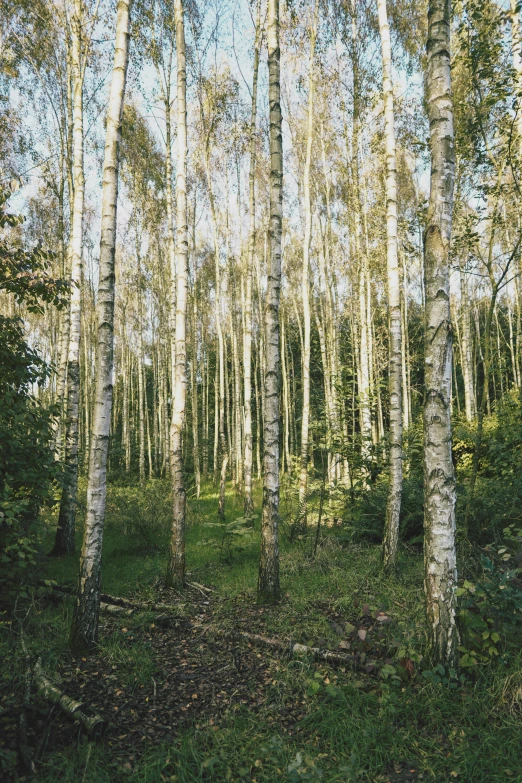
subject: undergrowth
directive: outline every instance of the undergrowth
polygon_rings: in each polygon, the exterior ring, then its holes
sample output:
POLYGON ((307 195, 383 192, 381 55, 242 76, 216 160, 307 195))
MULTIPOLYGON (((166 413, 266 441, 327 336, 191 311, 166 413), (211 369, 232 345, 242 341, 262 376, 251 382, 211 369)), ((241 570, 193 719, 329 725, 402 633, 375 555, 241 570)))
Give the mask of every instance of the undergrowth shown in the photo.
MULTIPOLYGON (((376 545, 344 541, 336 527, 323 529, 314 555, 311 534, 293 540, 283 524, 281 547, 282 601, 278 607, 258 610, 264 634, 327 647, 350 645, 352 650, 378 651, 384 662, 380 674, 343 670, 301 659, 274 658, 271 679, 265 686, 256 709, 232 701, 216 721, 202 714, 184 726, 171 742, 153 745, 142 755, 129 746, 126 757, 114 756, 109 743, 88 744, 72 725, 67 749, 45 748, 33 779, 39 783, 160 783, 233 782, 256 783, 314 781, 349 783, 359 781, 459 781, 470 783, 521 781, 520 750, 522 743, 522 658, 517 650, 511 656, 451 672, 433 668, 425 657, 422 573, 422 555, 413 547, 403 547, 397 577, 384 577, 380 568, 380 548, 376 545)), ((156 481, 142 496, 124 487, 110 487, 103 570, 103 590, 116 595, 154 597, 166 567, 164 542, 168 537, 168 486, 156 481)), ((199 501, 190 500, 187 554, 190 581, 214 587, 213 621, 222 627, 232 626, 246 616, 254 604, 258 559, 258 535, 242 537, 241 545, 223 547, 223 530, 207 523, 216 521, 217 492, 207 485, 199 501)), ((155 617, 138 614, 115 627, 101 628, 100 651, 131 692, 157 682, 156 662, 145 632, 155 617)), ((66 651, 73 599, 53 603, 34 596, 23 618, 29 653, 41 656, 45 667, 59 680, 66 651)), ((23 687, 23 672, 13 628, 2 628, 0 655, 14 664, 2 672, 1 694, 23 687)), ((78 558, 43 560, 46 578, 74 586, 78 558)), ((242 518, 242 500, 231 491, 227 497, 227 523, 242 518)), ((0 779, 13 765, 13 750, 0 744, 0 779)), ((191 603, 183 599, 179 614, 193 620, 191 603)), ((53 533, 50 519, 43 550, 47 552, 53 533)), ((171 646, 175 647, 178 633, 173 629, 171 646)), ((170 685, 158 681, 158 692, 170 685)))

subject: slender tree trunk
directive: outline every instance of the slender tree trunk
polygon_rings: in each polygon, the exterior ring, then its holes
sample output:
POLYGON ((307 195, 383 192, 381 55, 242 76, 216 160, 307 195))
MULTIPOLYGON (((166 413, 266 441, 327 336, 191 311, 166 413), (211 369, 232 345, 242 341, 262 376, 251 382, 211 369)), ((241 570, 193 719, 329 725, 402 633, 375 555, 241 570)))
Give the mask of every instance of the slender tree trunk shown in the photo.
POLYGON ((469 423, 474 419, 476 414, 475 403, 475 395, 473 378, 471 337, 469 304, 468 287, 468 273, 460 267, 460 274, 461 313, 462 331, 461 335, 462 357, 462 366, 464 385, 465 407, 466 419, 469 423))
POLYGON ((429 0, 426 90, 430 130, 431 166, 430 198, 424 244, 426 321, 425 334, 424 474, 425 586, 429 641, 433 660, 447 665, 454 661, 457 641, 455 617, 456 607, 455 591, 457 578, 455 538, 455 479, 451 449, 451 398, 452 338, 449 291, 449 257, 452 222, 454 178, 454 143, 450 64, 451 0, 429 0))
POLYGON ((231 333, 233 372, 233 416, 235 432, 234 442, 235 454, 235 468, 237 488, 239 489, 243 476, 243 439, 242 434, 243 424, 242 420, 241 387, 241 381, 237 329, 234 328, 234 319, 231 311, 231 333))
POLYGON ((183 478, 183 465, 182 436, 185 418, 187 374, 186 336, 188 279, 188 231, 186 177, 187 162, 186 62, 184 25, 182 0, 175 0, 174 5, 176 32, 177 70, 177 167, 176 190, 177 216, 177 241, 176 245, 177 277, 176 300, 170 304, 176 308, 175 330, 176 340, 175 359, 176 357, 174 395, 171 428, 171 468, 173 511, 172 531, 166 580, 167 586, 177 585, 183 587, 185 575, 185 539, 186 495, 183 478))
POLYGON ((69 327, 69 340, 67 364, 67 400, 64 479, 57 530, 52 554, 58 556, 74 553, 75 547, 75 527, 77 503, 80 379, 81 298, 83 239, 84 196, 85 188, 84 165, 83 94, 84 77, 82 51, 82 35, 83 9, 81 0, 75 0, 73 17, 71 23, 71 49, 73 80, 73 153, 74 157, 73 170, 74 193, 70 244, 71 274, 71 283, 69 327))
POLYGON ((208 365, 209 357, 205 348, 203 349, 202 364, 202 425, 203 429, 202 460, 203 477, 207 478, 209 471, 209 369, 208 365))
MULTIPOLYGON (((170 295, 171 305, 168 311, 170 339, 170 374, 172 397, 174 396, 175 380, 175 369, 176 359, 175 355, 176 345, 175 327, 176 319, 176 310, 175 299, 177 286, 176 269, 176 244, 174 232, 172 180, 172 134, 170 80, 170 60, 165 81, 165 93, 164 100, 166 131, 165 163, 166 191, 167 224, 170 279, 170 295)), ((172 57, 172 49, 169 56, 172 57)))
POLYGON ((402 488, 402 347, 401 312, 400 279, 398 260, 397 214, 397 186, 396 153, 392 80, 391 46, 386 4, 386 0, 378 0, 379 23, 382 49, 384 109, 385 113, 387 233, 387 275, 388 297, 389 339, 389 408, 390 424, 389 447, 389 485, 383 546, 383 566, 387 572, 395 569, 397 557, 402 488))
POLYGON ((361 451, 363 456, 367 456, 372 435, 371 418, 370 379, 368 340, 368 329, 366 287, 368 258, 363 240, 363 214, 361 194, 361 182, 359 162, 360 129, 361 121, 360 66, 358 48, 357 3, 351 2, 352 21, 351 42, 351 53, 353 76, 353 102, 352 161, 352 173, 354 184, 353 202, 355 229, 355 248, 359 266, 358 275, 359 335, 356 344, 359 348, 357 359, 358 394, 361 437, 361 451))
POLYGON ((279 310, 281 275, 281 255, 283 162, 282 123, 280 85, 279 4, 279 0, 268 0, 268 55, 269 77, 270 133, 270 255, 268 275, 268 285, 265 314, 266 354, 264 421, 263 502, 261 533, 261 548, 257 597, 259 603, 274 603, 280 598, 278 532, 279 514, 279 412, 280 360, 279 310))
POLYGON ((403 324, 402 328, 403 346, 403 427, 408 429, 412 421, 411 384, 410 356, 408 328, 409 321, 408 314, 408 302, 409 292, 407 270, 404 255, 402 253, 403 285, 403 324))
POLYGON ((250 129, 249 211, 249 238, 245 293, 245 324, 243 346, 244 416, 244 456, 243 460, 244 480, 244 512, 246 518, 251 518, 254 510, 252 495, 252 404, 251 400, 252 388, 251 370, 252 366, 252 284, 256 238, 256 212, 255 193, 256 147, 257 97, 261 34, 260 14, 261 10, 261 0, 257 2, 256 32, 254 50, 252 98, 250 129))
POLYGON ((131 449, 130 438, 129 389, 129 381, 130 369, 128 359, 128 352, 125 343, 122 344, 123 357, 122 361, 123 371, 123 413, 122 436, 125 459, 125 471, 128 475, 130 472, 131 449))
POLYGON ((219 352, 216 348, 215 359, 214 390, 214 434, 213 457, 213 470, 214 484, 217 484, 218 470, 218 460, 219 438, 220 403, 219 400, 219 352))
POLYGON ((256 404, 256 461, 257 477, 259 481, 261 478, 261 439, 262 423, 261 406, 258 379, 259 372, 258 371, 258 361, 256 361, 254 368, 254 389, 256 404))
POLYGON ((508 322, 509 332, 509 349, 510 353, 513 377, 513 385, 518 388, 520 386, 520 382, 518 374, 518 369, 516 359, 516 345, 514 337, 513 320, 511 301, 509 297, 507 299, 508 322))
POLYGON ((114 283, 120 139, 128 58, 130 0, 118 0, 114 64, 108 106, 102 192, 102 215, 97 313, 97 334, 95 404, 90 454, 87 496, 87 510, 80 566, 78 594, 71 630, 70 643, 75 652, 90 651, 97 643, 100 596, 101 556, 106 497, 107 456, 111 416, 114 361, 114 283))
MULTIPOLYGON (((55 400, 58 404, 59 412, 56 423, 56 427, 53 444, 53 448, 58 459, 63 459, 63 446, 62 439, 65 410, 65 402, 67 386, 67 364, 70 335, 70 302, 60 313, 59 348, 59 362, 56 380, 56 389, 55 400)), ((63 171, 66 160, 65 150, 62 150, 60 165, 61 179, 59 193, 59 229, 61 274, 64 279, 70 278, 70 262, 69 253, 65 245, 64 196, 65 177, 63 171)))
POLYGON ((281 323, 281 350, 282 372, 283 396, 283 409, 284 433, 283 437, 284 447, 284 453, 286 464, 286 469, 287 473, 291 473, 292 464, 291 460, 289 443, 290 423, 289 389, 288 378, 288 374, 286 358, 286 333, 284 316, 282 314, 281 323))
MULTIPOLYGON (((197 339, 198 331, 197 327, 198 319, 197 274, 197 259, 194 251, 193 253, 194 265, 194 270, 192 328, 192 354, 191 377, 192 428, 193 434, 193 452, 194 472, 196 488, 196 496, 199 500, 201 488, 200 457, 199 450, 199 421, 198 398, 198 350, 197 339)), ((194 226, 194 243, 195 241, 195 224, 194 226)), ((195 202, 194 204, 194 214, 195 212, 195 202)), ((194 245, 192 250, 195 251, 194 245)))
MULTIPOLYGON (((216 383, 216 440, 219 444, 219 450, 221 454, 221 464, 219 493, 218 514, 219 520, 224 520, 225 512, 225 494, 227 470, 229 455, 225 427, 225 349, 221 315, 221 278, 219 248, 219 240, 217 218, 210 168, 210 155, 208 146, 211 139, 207 139, 205 154, 205 164, 209 199, 212 219, 214 240, 215 274, 215 317, 218 342, 218 355, 216 360, 218 363, 216 380, 219 380, 219 387, 216 383)), ((215 445, 214 477, 217 477, 218 463, 218 450, 215 445)))
POLYGON ((314 62, 318 17, 318 0, 316 0, 310 38, 309 72, 308 85, 308 113, 306 154, 303 177, 303 193, 305 221, 301 283, 301 290, 303 313, 303 335, 304 341, 302 359, 302 384, 303 394, 301 432, 301 452, 299 486, 299 519, 306 526, 309 446, 310 398, 310 369, 311 335, 310 291, 309 286, 310 264, 310 250, 312 223, 311 192, 310 187, 310 174, 312 154, 314 106, 314 62))
POLYGON ((139 462, 139 474, 140 482, 144 484, 145 478, 145 394, 143 370, 143 331, 144 325, 143 321, 142 300, 141 268, 140 249, 139 245, 142 239, 138 238, 136 251, 137 259, 137 310, 138 320, 137 327, 138 337, 137 341, 138 345, 137 367, 138 393, 138 412, 139 462))

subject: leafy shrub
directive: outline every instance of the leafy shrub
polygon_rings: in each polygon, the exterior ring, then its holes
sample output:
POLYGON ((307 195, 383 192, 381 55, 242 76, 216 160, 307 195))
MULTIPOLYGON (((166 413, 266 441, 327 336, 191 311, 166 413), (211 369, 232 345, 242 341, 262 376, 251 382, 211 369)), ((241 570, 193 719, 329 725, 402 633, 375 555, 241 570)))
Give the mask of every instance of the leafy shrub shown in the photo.
MULTIPOLYGON (((348 505, 344 517, 344 535, 348 534, 351 541, 366 540, 376 543, 380 543, 383 537, 388 489, 388 482, 386 477, 382 477, 354 504, 348 505)), ((414 543, 422 542, 423 532, 423 490, 422 479, 415 474, 404 477, 401 508, 400 525, 400 534, 402 539, 414 543)))
MULTIPOLYGON (((29 566, 35 564, 36 546, 36 525, 40 508, 44 503, 52 501, 52 488, 59 475, 59 467, 55 460, 51 447, 53 418, 57 412, 53 407, 45 408, 31 392, 35 385, 42 386, 49 377, 50 368, 25 340, 21 319, 0 316, 0 457, 0 594, 5 602, 11 603, 26 578, 29 566)), ((67 283, 50 276, 49 272, 53 254, 38 248, 26 251, 10 234, 10 230, 21 224, 24 218, 6 211, 10 192, 2 188, 0 192, 0 290, 7 292, 33 312, 42 312, 42 301, 62 308, 66 303, 67 283)))
POLYGON ((496 551, 489 547, 487 553, 481 556, 482 576, 475 582, 465 580, 462 586, 456 590, 461 599, 460 617, 463 643, 459 648, 462 654, 460 666, 471 666, 488 663, 498 657, 506 657, 519 650, 522 643, 522 583, 519 578, 522 571, 518 564, 522 545, 522 530, 512 525, 505 529, 505 544, 496 551))
POLYGON ((109 486, 107 504, 107 526, 111 527, 120 533, 124 540, 123 548, 125 551, 142 552, 165 551, 172 522, 172 514, 171 495, 166 483, 159 480, 152 480, 144 484, 130 487, 109 486))
POLYGON ((227 562, 232 562, 234 553, 241 551, 251 544, 254 539, 254 530, 251 523, 258 517, 254 515, 248 518, 244 517, 237 518, 229 522, 208 522, 204 523, 203 527, 213 528, 219 530, 219 538, 199 542, 199 546, 213 545, 219 549, 221 559, 227 562))
MULTIPOLYGON (((495 413, 485 419, 477 482, 471 511, 469 535, 471 540, 482 545, 490 543, 492 539, 502 535, 503 528, 512 523, 522 523, 522 405, 519 391, 511 390, 497 404, 495 413)), ((476 425, 462 422, 455 427, 453 444, 459 482, 464 491, 468 483, 471 471, 476 425)), ((467 492, 463 491, 458 494, 457 521, 463 518, 467 492)))
MULTIPOLYGON (((416 544, 423 541, 423 472, 422 449, 422 429, 419 422, 411 427, 405 435, 403 452, 404 468, 400 523, 400 534, 402 539, 416 544)), ((388 489, 388 476, 385 472, 377 475, 374 482, 365 487, 361 485, 358 495, 354 498, 351 492, 347 497, 344 515, 345 526, 342 536, 354 540, 367 540, 379 544, 383 539, 388 489)))
POLYGON ((9 604, 26 578, 29 566, 35 564, 36 548, 36 527, 41 504, 53 502, 53 490, 60 473, 60 467, 55 460, 51 447, 54 407, 44 408, 31 393, 32 384, 43 384, 48 376, 48 368, 42 360, 28 345, 24 339, 20 321, 0 317, 1 338, 0 345, 0 593, 9 604))

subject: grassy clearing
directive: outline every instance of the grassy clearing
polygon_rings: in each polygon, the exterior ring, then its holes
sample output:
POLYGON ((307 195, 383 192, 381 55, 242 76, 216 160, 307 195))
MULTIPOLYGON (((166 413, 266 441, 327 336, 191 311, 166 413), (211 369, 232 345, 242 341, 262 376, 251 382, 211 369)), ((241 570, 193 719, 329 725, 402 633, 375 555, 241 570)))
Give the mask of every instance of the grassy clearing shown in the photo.
MULTIPOLYGON (((71 726, 69 746, 45 749, 35 779, 43 783, 101 783, 124 780, 133 783, 177 783, 241 781, 255 783, 310 781, 465 781, 469 783, 521 781, 520 752, 522 745, 522 661, 520 657, 507 665, 452 679, 451 687, 422 676, 430 664, 421 658, 412 676, 370 676, 301 660, 273 659, 270 680, 248 705, 231 699, 215 720, 201 714, 184 725, 171 742, 154 745, 139 755, 129 746, 127 755, 115 757, 110 744, 87 745, 71 726)), ((283 525, 281 552, 282 603, 276 608, 254 609, 258 551, 256 535, 229 560, 222 554, 220 530, 204 523, 216 520, 216 491, 207 486, 200 501, 191 501, 186 553, 191 580, 215 587, 213 621, 221 625, 237 625, 253 612, 256 631, 335 648, 340 640, 332 617, 357 628, 378 611, 386 612, 392 620, 369 634, 391 660, 400 647, 415 660, 421 657, 424 648, 422 558, 415 550, 402 551, 398 576, 392 579, 381 576, 378 546, 340 546, 335 530, 325 532, 316 558, 312 560, 310 540, 302 539, 291 545, 283 525)), ((167 487, 159 481, 145 488, 145 501, 137 508, 139 490, 111 487, 103 569, 103 590, 116 595, 153 596, 164 574, 169 511, 167 487), (152 530, 142 533, 148 518, 152 530)), ((155 681, 157 661, 144 633, 153 617, 141 615, 125 620, 127 634, 123 643, 121 623, 101 628, 101 654, 116 670, 131 693, 155 681)), ((67 635, 73 603, 69 600, 56 605, 35 602, 26 621, 30 647, 57 676, 67 656, 67 635)), ((74 583, 77 567, 76 558, 47 561, 46 576, 60 583, 74 583)), ((228 494, 227 520, 242 515, 240 499, 228 494)), ((16 664, 3 676, 17 688, 22 675, 16 664)), ((4 632, 2 655, 14 655, 12 638, 4 632)), ((194 610, 188 599, 179 610, 189 618, 194 610)), ((8 751, 0 749, 0 759, 8 767, 8 751)), ((176 630, 172 631, 172 645, 176 645, 176 630)))

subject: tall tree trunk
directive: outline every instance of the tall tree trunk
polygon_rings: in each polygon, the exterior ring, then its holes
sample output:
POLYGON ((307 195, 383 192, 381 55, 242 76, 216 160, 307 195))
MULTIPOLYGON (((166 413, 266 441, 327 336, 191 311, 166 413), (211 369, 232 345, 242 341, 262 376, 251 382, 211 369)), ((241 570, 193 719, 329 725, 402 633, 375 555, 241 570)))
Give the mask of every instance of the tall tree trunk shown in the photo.
POLYGON ((224 520, 225 514, 225 494, 227 470, 229 455, 225 427, 225 349, 221 313, 221 279, 218 226, 214 194, 212 184, 210 166, 210 152, 209 148, 210 138, 206 141, 205 157, 205 166, 213 229, 215 270, 215 311, 216 329, 218 341, 218 348, 216 372, 216 401, 216 436, 214 452, 214 477, 217 478, 218 466, 218 444, 221 460, 218 511, 219 520, 224 520))
POLYGON ((114 64, 108 106, 102 192, 102 209, 97 316, 97 342, 95 376, 95 404, 89 461, 89 471, 87 493, 87 509, 80 565, 78 593, 71 630, 70 643, 75 652, 90 651, 97 643, 100 596, 101 558, 106 499, 107 456, 111 416, 114 361, 114 285, 119 159, 122 120, 129 45, 129 21, 131 0, 118 0, 114 64))
POLYGON ((408 278, 404 252, 402 256, 403 282, 403 324, 402 328, 403 348, 402 352, 403 358, 403 428, 408 429, 412 420, 411 383, 410 357, 408 327, 409 322, 408 313, 408 299, 409 295, 408 278))
POLYGON ((455 618, 456 604, 455 590, 457 578, 455 536, 455 511, 456 491, 451 449, 451 417, 452 331, 450 317, 450 278, 449 257, 452 223, 454 178, 454 143, 450 64, 451 0, 429 0, 426 91, 430 129, 431 167, 430 197, 424 241, 425 285, 425 386, 424 425, 424 464, 425 586, 429 641, 432 659, 447 665, 455 659, 457 638, 455 618))
POLYGON ((270 133, 270 254, 268 276, 268 286, 265 311, 266 359, 264 385, 264 440, 263 475, 263 502, 261 532, 261 546, 257 598, 259 603, 274 603, 280 598, 278 533, 279 513, 279 415, 280 360, 279 309, 281 277, 281 260, 283 161, 281 100, 280 93, 279 0, 268 0, 268 55, 269 77, 270 133))
MULTIPOLYGON (((67 364, 70 335, 70 304, 60 312, 59 345, 59 360, 56 384, 55 400, 59 409, 53 443, 53 448, 58 459, 63 459, 63 449, 62 438, 65 409, 65 401, 67 386, 67 364)), ((69 253, 65 245, 64 195, 65 185, 64 167, 66 163, 66 155, 62 145, 60 160, 60 185, 58 197, 59 206, 58 219, 61 276, 65 279, 70 278, 70 262, 69 253)))
POLYGON ((218 460, 219 438, 219 425, 220 413, 219 390, 219 351, 216 347, 215 358, 214 389, 214 433, 213 456, 213 481, 216 485, 218 474, 218 460))
POLYGON ((384 110, 385 114, 386 179, 387 225, 387 269, 389 336, 389 407, 390 425, 389 448, 389 485, 383 546, 383 565, 385 570, 390 571, 396 567, 402 488, 402 432, 403 428, 402 411, 402 342, 400 281, 398 257, 397 216, 397 186, 396 153, 392 81, 391 46, 386 4, 386 0, 378 0, 379 23, 382 49, 384 110))
POLYGON ((139 474, 140 482, 144 484, 145 478, 145 391, 143 367, 143 330, 144 326, 143 319, 142 296, 141 267, 140 249, 141 237, 137 236, 136 248, 137 264, 137 287, 136 291, 137 299, 136 303, 137 307, 137 327, 138 337, 137 342, 138 354, 137 358, 138 404, 139 468, 139 474))
POLYGON ((289 394, 288 373, 286 359, 286 333, 284 316, 282 313, 281 322, 281 352, 282 374, 283 396, 283 420, 284 424, 283 437, 284 448, 283 452, 286 463, 286 469, 287 473, 291 473, 292 466, 289 443, 290 431, 290 415, 289 394))
POLYGON ((363 214, 359 157, 361 122, 361 97, 360 83, 361 79, 358 47, 359 33, 357 22, 357 3, 352 0, 350 12, 352 16, 351 43, 351 54, 353 77, 353 110, 352 155, 351 167, 354 186, 353 199, 355 230, 355 248, 358 261, 358 280, 359 330, 358 341, 357 370, 361 443, 361 454, 367 458, 372 435, 371 418, 370 373, 366 287, 368 259, 363 234, 363 214))
MULTIPOLYGON (((165 167, 168 245, 170 277, 170 297, 171 305, 168 310, 169 327, 170 337, 169 343, 170 349, 170 376, 172 397, 174 396, 175 378, 175 367, 176 359, 175 355, 176 345, 175 325, 176 321, 176 310, 175 301, 177 285, 176 270, 176 244, 174 232, 172 181, 172 137, 170 76, 171 62, 169 58, 168 72, 165 77, 165 88, 164 103, 166 128, 165 167)), ((172 49, 169 56, 172 58, 172 49)))
POLYGON ((464 385, 465 407, 466 419, 469 423, 474 419, 476 414, 475 401, 475 394, 473 377, 470 317, 468 287, 468 272, 460 266, 460 273, 461 314, 462 328, 461 342, 462 350, 462 366, 464 385))
POLYGON ((177 176, 176 180, 177 228, 176 259, 177 275, 176 301, 170 304, 176 308, 175 331, 176 338, 175 361, 175 381, 171 430, 171 468, 173 511, 172 531, 166 581, 167 586, 183 586, 185 574, 185 541, 186 495, 183 478, 183 463, 182 436, 185 418, 187 374, 186 336, 188 278, 188 233, 186 175, 187 163, 186 61, 183 10, 182 0, 175 0, 174 4, 177 52, 177 176))
POLYGON ((193 453, 194 471, 196 490, 196 496, 199 500, 201 487, 200 459, 199 448, 199 421, 198 398, 198 331, 197 327, 198 321, 197 271, 197 260, 195 252, 195 223, 196 201, 194 194, 194 211, 192 256, 194 267, 192 305, 193 303, 192 324, 192 353, 191 376, 191 395, 192 417, 193 445, 193 453))
POLYGON ((302 357, 302 384, 303 394, 301 432, 301 452, 299 486, 299 519, 306 526, 309 446, 310 398, 310 377, 311 321, 309 279, 310 273, 310 250, 312 223, 312 215, 310 181, 313 135, 314 97, 314 62, 318 17, 318 0, 316 0, 315 5, 310 37, 309 72, 308 79, 308 110, 306 155, 303 176, 303 192, 305 223, 301 284, 301 290, 303 313, 303 337, 304 341, 302 357))
POLYGON ((252 379, 251 375, 252 363, 252 285, 256 236, 256 219, 255 184, 256 162, 256 135, 258 79, 261 39, 261 25, 260 21, 261 5, 261 0, 257 2, 256 29, 254 51, 252 98, 250 128, 249 213, 249 238, 245 293, 245 309, 244 314, 245 322, 243 346, 243 371, 244 393, 243 397, 244 411, 244 455, 243 460, 244 482, 244 512, 246 518, 251 518, 254 510, 252 495, 252 379))
POLYGON ((82 51, 82 27, 84 14, 81 0, 75 0, 73 16, 71 22, 71 52, 73 79, 73 183, 74 192, 70 243, 71 275, 71 284, 69 326, 69 340, 67 364, 67 400, 64 479, 57 530, 52 554, 59 556, 73 553, 75 548, 75 527, 77 503, 80 376, 81 300, 83 237, 84 194, 85 188, 84 165, 83 94, 84 73, 82 51))

